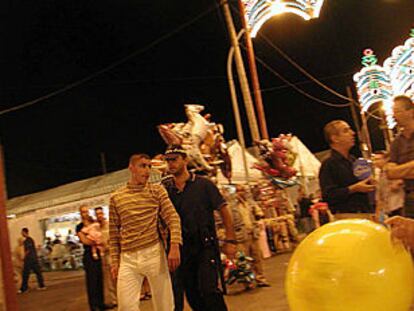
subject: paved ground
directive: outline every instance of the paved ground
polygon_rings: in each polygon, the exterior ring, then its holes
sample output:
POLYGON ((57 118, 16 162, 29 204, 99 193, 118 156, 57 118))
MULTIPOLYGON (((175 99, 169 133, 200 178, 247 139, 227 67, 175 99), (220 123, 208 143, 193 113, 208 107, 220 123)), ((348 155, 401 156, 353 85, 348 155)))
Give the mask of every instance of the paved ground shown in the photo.
MULTIPOLYGON (((44 274, 48 288, 46 291, 31 290, 27 293, 18 296, 21 311, 88 311, 83 271, 71 271, 69 272, 50 272, 44 274)), ((268 280, 273 286, 269 288, 259 288, 247 292, 242 290, 240 286, 232 287, 229 294, 226 299, 230 311, 251 311, 266 310, 289 311, 284 288, 284 281, 286 268, 291 254, 282 254, 265 260, 265 270, 268 280)), ((141 311, 149 311, 153 310, 151 301, 143 301, 141 307, 141 311)), ((32 274, 31 279, 31 287, 36 289, 35 278, 32 274)), ((409 310, 414 311, 414 306, 409 310)))
MULTIPOLYGON (((34 289, 17 297, 20 305, 20 311, 88 311, 84 281, 83 271, 70 271, 68 272, 54 272, 44 273, 48 289, 45 291, 38 291, 34 289)), ((289 310, 284 292, 284 276, 287 263, 291 254, 282 254, 265 260, 265 267, 268 279, 273 287, 256 289, 246 292, 239 286, 232 287, 226 299, 230 310, 241 310, 245 311, 270 310, 287 311, 289 310)), ((143 301, 141 311, 149 311, 153 309, 150 301, 143 301)), ((36 288, 35 278, 33 274, 31 277, 31 287, 36 288)))

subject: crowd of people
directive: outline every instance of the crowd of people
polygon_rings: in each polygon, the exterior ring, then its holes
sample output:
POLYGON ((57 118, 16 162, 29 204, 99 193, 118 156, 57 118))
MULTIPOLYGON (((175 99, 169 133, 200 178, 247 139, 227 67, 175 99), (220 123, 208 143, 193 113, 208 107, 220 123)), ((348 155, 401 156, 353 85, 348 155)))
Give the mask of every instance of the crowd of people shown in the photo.
MULTIPOLYGON (((82 265, 85 273, 89 310, 103 310, 117 307, 121 311, 138 311, 140 300, 150 298, 156 311, 180 311, 184 309, 184 296, 193 310, 228 310, 223 296, 226 292, 226 279, 222 262, 223 254, 227 260, 235 260, 237 256, 252 259, 251 269, 255 276, 255 283, 245 283, 246 289, 254 287, 269 287, 263 266, 263 251, 260 240, 261 235, 266 233, 266 221, 270 209, 259 205, 259 196, 251 186, 241 185, 219 188, 210 179, 196 174, 188 169, 189 157, 181 145, 170 145, 164 154, 152 159, 147 154, 135 154, 131 156, 128 167, 130 175, 128 183, 111 194, 109 205, 109 220, 105 219, 102 207, 94 208, 95 218, 91 217, 89 206, 80 206, 81 221, 76 227, 76 239, 72 234, 65 244, 76 249, 79 240, 83 248, 82 265)), ((373 167, 369 176, 360 177, 355 172, 355 159, 350 151, 355 144, 355 133, 345 121, 335 120, 325 126, 324 133, 331 150, 330 156, 322 163, 319 174, 320 192, 307 194, 303 187, 299 187, 296 206, 297 226, 306 234, 324 224, 338 219, 365 218, 380 222, 390 226, 393 237, 403 241, 407 247, 414 247, 414 193, 414 105, 407 96, 395 97, 394 114, 401 131, 392 144, 390 152, 380 151, 373 154, 373 167)), ((21 263, 19 267, 22 278, 20 292, 27 292, 27 281, 31 270, 36 274, 40 290, 45 288, 33 240, 24 227, 16 254, 21 263)), ((275 218, 284 220, 283 230, 285 239, 290 230, 294 240, 298 240, 294 220, 290 222, 288 212, 278 212, 275 218)), ((49 242, 51 258, 59 258, 63 245, 60 241, 49 242)), ((292 205, 287 197, 283 204, 292 205)), ((285 209, 294 210, 293 206, 285 209)))

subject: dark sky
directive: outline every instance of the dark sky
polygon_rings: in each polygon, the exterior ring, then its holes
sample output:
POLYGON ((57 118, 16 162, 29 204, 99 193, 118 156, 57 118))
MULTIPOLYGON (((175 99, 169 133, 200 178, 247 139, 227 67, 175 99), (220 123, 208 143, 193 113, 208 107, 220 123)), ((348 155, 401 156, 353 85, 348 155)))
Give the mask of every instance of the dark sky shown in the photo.
MULTIPOLYGON (((229 42, 221 11, 213 10, 200 20, 126 62, 73 89, 24 109, 0 116, 0 136, 4 146, 8 193, 10 197, 41 190, 101 173, 100 152, 105 152, 109 171, 125 168, 130 153, 140 151, 154 154, 164 150, 164 145, 155 128, 157 124, 185 120, 183 105, 187 103, 202 103, 215 120, 225 125, 227 139, 236 138, 226 76, 226 61, 229 42)), ((0 111, 40 97, 85 77, 145 47, 213 6, 216 0, 169 1, 149 0, 54 0, 31 1, 10 1, 8 18, 9 24, 2 55, 3 80, 0 97, 0 111)), ((352 74, 359 70, 362 50, 368 47, 373 48, 381 64, 395 46, 407 40, 414 17, 414 4, 412 0, 326 0, 319 19, 306 22, 290 13, 277 17, 264 24, 261 33, 314 75, 339 92, 345 94, 345 87, 352 84, 352 74)), ((260 65, 259 73, 270 136, 291 132, 300 137, 313 152, 326 149, 321 132, 323 125, 334 118, 350 119, 348 108, 341 109, 324 106, 299 94, 260 65)), ((293 82, 305 82, 299 86, 316 97, 336 103, 344 102, 309 82, 260 37, 254 40, 256 54, 281 74, 293 82)))

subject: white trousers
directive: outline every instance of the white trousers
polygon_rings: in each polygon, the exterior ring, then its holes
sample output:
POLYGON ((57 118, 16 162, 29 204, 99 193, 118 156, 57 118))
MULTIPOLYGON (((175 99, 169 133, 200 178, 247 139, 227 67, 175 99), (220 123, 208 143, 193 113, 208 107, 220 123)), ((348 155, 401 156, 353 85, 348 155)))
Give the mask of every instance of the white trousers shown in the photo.
POLYGON ((158 244, 138 251, 121 253, 121 258, 117 284, 118 307, 118 311, 139 311, 140 295, 142 285, 144 277, 147 277, 151 288, 153 307, 155 311, 174 311, 174 301, 172 287, 164 247, 160 243, 158 244))

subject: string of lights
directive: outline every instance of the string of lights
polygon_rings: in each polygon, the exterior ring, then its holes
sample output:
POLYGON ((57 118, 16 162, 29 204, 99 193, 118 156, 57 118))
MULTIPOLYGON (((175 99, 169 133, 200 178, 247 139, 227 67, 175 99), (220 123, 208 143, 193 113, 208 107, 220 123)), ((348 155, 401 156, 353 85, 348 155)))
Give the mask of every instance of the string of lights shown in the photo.
POLYGON ((182 24, 171 31, 167 33, 156 39, 144 47, 137 50, 107 66, 98 71, 87 76, 75 82, 69 84, 62 88, 38 98, 16 106, 6 109, 0 111, 0 116, 15 111, 23 109, 63 93, 81 85, 93 79, 102 74, 111 70, 120 65, 149 50, 164 41, 170 38, 196 22, 210 13, 216 10, 218 4, 214 4, 204 11, 200 13, 188 21, 182 24))

